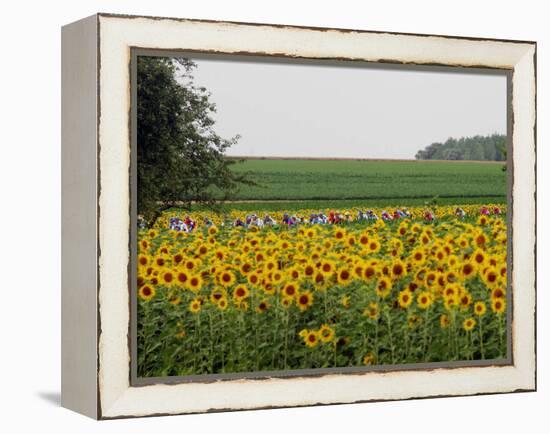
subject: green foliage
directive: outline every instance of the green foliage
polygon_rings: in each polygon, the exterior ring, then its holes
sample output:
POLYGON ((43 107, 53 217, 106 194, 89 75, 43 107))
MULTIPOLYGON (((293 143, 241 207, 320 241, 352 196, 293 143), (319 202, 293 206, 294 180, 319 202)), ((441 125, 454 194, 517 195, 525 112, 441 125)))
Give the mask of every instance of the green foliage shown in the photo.
POLYGON ((234 166, 234 172, 247 172, 257 185, 243 186, 235 197, 239 200, 253 200, 257 201, 278 200, 329 202, 330 207, 340 206, 334 200, 378 203, 385 206, 392 200, 404 204, 422 203, 439 195, 438 203, 448 203, 445 199, 450 199, 456 203, 468 203, 465 199, 478 197, 477 201, 505 201, 506 193, 506 174, 501 171, 502 163, 476 162, 458 162, 347 160, 267 159, 248 159, 234 166))
POLYGON ((137 62, 137 202, 138 212, 149 224, 153 224, 163 210, 177 202, 188 209, 193 201, 215 207, 218 200, 230 198, 242 182, 246 182, 246 175, 242 173, 236 175, 229 169, 236 161, 224 158, 224 152, 238 140, 238 136, 230 139, 222 139, 213 131, 215 105, 209 101, 209 94, 206 89, 194 86, 192 72, 196 66, 191 60, 182 58, 152 57, 140 56, 137 62))
POLYGON ((444 143, 433 142, 423 150, 418 151, 415 158, 421 160, 469 160, 492 161, 506 161, 506 135, 493 134, 489 136, 485 136, 463 137, 459 139, 450 138, 444 143))

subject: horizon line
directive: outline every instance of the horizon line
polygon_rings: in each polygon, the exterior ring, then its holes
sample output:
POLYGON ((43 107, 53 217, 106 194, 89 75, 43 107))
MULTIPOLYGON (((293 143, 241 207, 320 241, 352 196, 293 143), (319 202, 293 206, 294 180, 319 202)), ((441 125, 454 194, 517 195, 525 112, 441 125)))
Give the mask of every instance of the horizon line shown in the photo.
POLYGON ((449 160, 439 159, 393 158, 381 158, 359 157, 322 157, 300 156, 256 156, 234 155, 225 155, 225 158, 234 159, 259 160, 330 160, 353 161, 380 161, 403 162, 445 162, 478 163, 506 163, 506 160, 449 160))

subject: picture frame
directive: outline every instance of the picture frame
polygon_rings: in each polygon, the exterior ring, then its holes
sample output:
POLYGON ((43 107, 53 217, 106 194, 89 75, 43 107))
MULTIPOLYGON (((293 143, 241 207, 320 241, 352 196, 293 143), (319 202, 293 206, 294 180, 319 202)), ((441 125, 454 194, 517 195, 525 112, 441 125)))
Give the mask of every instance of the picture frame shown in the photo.
POLYGON ((381 32, 104 14, 100 13, 63 27, 62 38, 62 406, 93 418, 100 419, 363 402, 530 391, 536 390, 536 256, 536 42, 381 32), (139 382, 131 370, 136 357, 132 343, 132 262, 132 214, 133 180, 132 169, 132 97, 132 68, 136 53, 192 53, 271 57, 308 61, 355 61, 390 67, 395 66, 499 70, 509 75, 509 164, 512 169, 509 201, 512 242, 509 247, 510 323, 510 356, 505 363, 422 367, 401 366, 344 372, 322 371, 284 375, 236 375, 220 378, 139 382))

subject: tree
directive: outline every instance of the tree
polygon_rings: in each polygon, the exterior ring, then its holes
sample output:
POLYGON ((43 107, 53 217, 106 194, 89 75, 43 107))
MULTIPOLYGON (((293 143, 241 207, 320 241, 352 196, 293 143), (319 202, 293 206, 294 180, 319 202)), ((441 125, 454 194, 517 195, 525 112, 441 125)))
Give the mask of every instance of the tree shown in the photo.
POLYGON ((192 73, 196 66, 191 60, 182 58, 152 57, 140 56, 137 63, 137 204, 138 212, 149 226, 153 225, 164 210, 176 205, 190 210, 192 204, 199 203, 215 209, 219 203, 232 197, 242 183, 251 183, 245 174, 234 174, 230 166, 238 161, 225 158, 224 152, 239 140, 238 136, 228 139, 223 139, 213 131, 215 106, 209 99, 210 95, 205 88, 195 86, 192 73))
POLYGON ((506 159, 505 149, 506 145, 506 135, 494 134, 490 136, 485 136, 463 137, 459 139, 450 138, 444 143, 435 142, 418 151, 415 156, 416 159, 427 160, 431 159, 444 160, 480 160, 503 161, 506 159))

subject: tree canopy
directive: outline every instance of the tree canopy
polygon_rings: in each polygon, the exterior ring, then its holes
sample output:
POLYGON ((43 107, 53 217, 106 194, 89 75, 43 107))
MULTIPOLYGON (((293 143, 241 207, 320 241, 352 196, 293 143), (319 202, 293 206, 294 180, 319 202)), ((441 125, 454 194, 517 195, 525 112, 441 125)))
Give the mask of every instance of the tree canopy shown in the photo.
POLYGON ((209 98, 211 94, 203 87, 198 87, 194 84, 192 72, 197 67, 194 62, 185 58, 139 56, 137 63, 137 209, 147 224, 152 225, 162 211, 176 204, 189 209, 194 202, 215 208, 219 201, 231 198, 241 183, 247 183, 245 172, 236 174, 229 167, 238 161, 224 158, 224 152, 239 140, 239 136, 225 139, 216 134, 213 128, 215 122, 213 118, 216 108, 209 98))
POLYGON ((436 142, 431 144, 424 149, 417 152, 414 158, 422 160, 479 160, 502 161, 506 161, 506 135, 494 134, 487 136, 462 137, 461 139, 449 138, 446 142, 442 143, 436 142))

